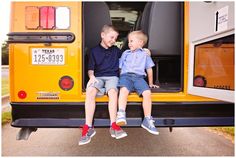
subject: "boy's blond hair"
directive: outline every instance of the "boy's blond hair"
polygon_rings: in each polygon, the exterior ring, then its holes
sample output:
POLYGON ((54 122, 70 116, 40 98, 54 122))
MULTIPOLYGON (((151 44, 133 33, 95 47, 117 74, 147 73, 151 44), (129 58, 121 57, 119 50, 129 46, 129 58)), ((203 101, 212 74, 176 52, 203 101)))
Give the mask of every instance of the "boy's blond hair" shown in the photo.
POLYGON ((137 37, 135 38, 137 38, 142 41, 143 41, 143 46, 147 43, 148 39, 147 35, 142 31, 140 30, 136 31, 133 31, 129 33, 128 38, 129 36, 133 36, 133 35, 137 37))
POLYGON ((106 33, 110 31, 114 31, 118 33, 119 33, 117 29, 112 25, 104 25, 102 28, 101 32, 102 32, 106 33))

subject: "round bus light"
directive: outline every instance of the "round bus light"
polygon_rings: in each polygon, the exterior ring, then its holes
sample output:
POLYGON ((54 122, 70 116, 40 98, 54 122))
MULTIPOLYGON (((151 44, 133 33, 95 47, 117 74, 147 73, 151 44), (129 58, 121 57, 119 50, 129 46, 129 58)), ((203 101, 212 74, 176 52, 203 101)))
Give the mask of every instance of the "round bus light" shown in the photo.
POLYGON ((194 84, 193 82, 194 86, 201 87, 206 87, 207 82, 204 76, 198 75, 194 77, 194 84))
POLYGON ((73 88, 74 84, 74 83, 73 79, 69 76, 65 76, 61 77, 61 79, 59 80, 59 84, 60 88, 66 91, 67 91, 73 88))
POLYGON ((18 97, 21 99, 25 99, 27 97, 27 93, 24 91, 22 90, 18 92, 18 97))

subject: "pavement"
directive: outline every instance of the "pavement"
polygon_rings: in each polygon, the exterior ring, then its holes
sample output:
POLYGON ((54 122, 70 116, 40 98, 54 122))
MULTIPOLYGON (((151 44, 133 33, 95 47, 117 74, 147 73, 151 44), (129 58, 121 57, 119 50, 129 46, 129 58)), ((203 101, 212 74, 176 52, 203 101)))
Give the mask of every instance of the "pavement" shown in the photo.
MULTIPOLYGON (((9 98, 9 94, 2 96, 2 111, 9 111, 10 109, 9 98)), ((2 65, 1 68, 1 76, 2 78, 10 76, 9 75, 9 66, 7 65, 2 65)))
POLYGON ((19 141, 16 140, 16 135, 20 128, 14 128, 7 124, 2 127, 2 156, 234 156, 234 144, 223 136, 209 131, 208 128, 174 128, 173 132, 169 132, 168 128, 159 128, 160 135, 156 136, 149 133, 141 127, 133 128, 122 128, 128 133, 127 137, 117 140, 111 137, 109 133, 109 128, 95 128, 97 133, 92 139, 90 143, 85 145, 79 146, 78 141, 81 135, 81 129, 75 128, 40 128, 35 132, 33 132, 27 141, 23 140, 19 141))

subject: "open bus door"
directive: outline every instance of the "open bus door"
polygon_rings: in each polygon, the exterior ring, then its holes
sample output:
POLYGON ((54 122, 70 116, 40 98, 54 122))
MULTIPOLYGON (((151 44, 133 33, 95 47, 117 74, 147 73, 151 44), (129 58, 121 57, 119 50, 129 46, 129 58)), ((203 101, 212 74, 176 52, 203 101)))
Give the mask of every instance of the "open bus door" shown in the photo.
POLYGON ((189 30, 190 34, 189 39, 189 47, 188 86, 188 93, 195 95, 212 98, 228 102, 234 102, 234 62, 235 64, 234 57, 235 57, 234 50, 234 6, 234 2, 217 2, 217 6, 214 2, 205 3, 207 2, 203 2, 201 3, 190 3, 189 7, 189 11, 190 15, 189 22, 190 25, 189 30))

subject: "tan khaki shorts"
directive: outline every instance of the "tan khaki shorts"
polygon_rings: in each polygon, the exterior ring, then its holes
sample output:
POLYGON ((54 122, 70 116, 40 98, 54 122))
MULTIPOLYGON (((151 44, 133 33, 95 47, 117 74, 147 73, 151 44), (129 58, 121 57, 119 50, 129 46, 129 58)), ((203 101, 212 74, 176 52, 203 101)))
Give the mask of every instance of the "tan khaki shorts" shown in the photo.
POLYGON ((88 85, 87 83, 87 88, 90 87, 96 87, 94 88, 98 89, 97 97, 98 96, 104 96, 102 95, 107 94, 110 89, 115 89, 118 93, 118 91, 117 87, 119 78, 116 76, 110 76, 106 77, 97 77, 95 78, 99 81, 96 83, 88 85))

